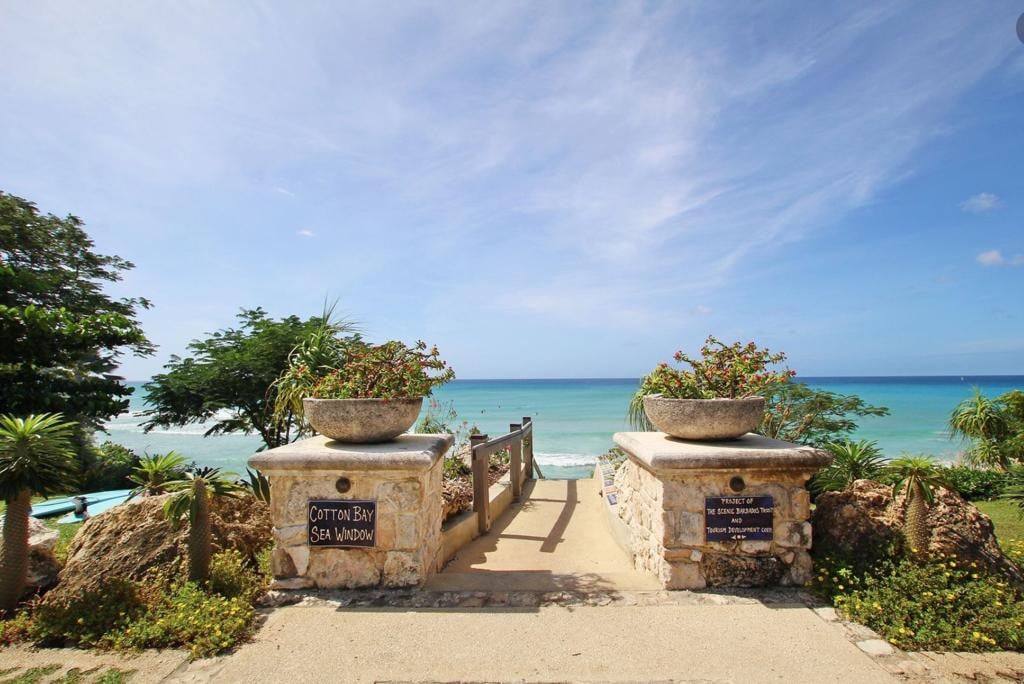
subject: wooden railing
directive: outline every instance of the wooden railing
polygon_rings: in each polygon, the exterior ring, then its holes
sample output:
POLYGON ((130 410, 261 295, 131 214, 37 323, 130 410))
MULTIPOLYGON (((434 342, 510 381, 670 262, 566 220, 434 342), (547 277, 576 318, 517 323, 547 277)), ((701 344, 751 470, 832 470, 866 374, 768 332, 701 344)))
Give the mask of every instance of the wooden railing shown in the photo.
POLYGON ((487 434, 470 436, 471 454, 471 463, 473 478, 473 511, 477 515, 480 534, 485 534, 491 526, 488 470, 491 456, 496 453, 508 448, 510 454, 509 471, 513 500, 520 500, 525 480, 533 479, 535 470, 533 450, 533 420, 529 417, 524 417, 521 424, 510 424, 510 433, 491 439, 487 434))

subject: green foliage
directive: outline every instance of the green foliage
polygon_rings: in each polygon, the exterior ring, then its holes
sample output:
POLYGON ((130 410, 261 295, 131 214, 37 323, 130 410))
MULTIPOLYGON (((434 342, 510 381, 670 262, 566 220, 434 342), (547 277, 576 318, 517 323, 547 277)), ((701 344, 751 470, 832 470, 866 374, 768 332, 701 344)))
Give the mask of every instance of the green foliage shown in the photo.
MULTIPOLYGON (((285 425, 295 417, 303 416, 302 398, 311 396, 313 385, 322 377, 333 370, 344 366, 348 345, 360 341, 359 335, 354 333, 354 327, 348 322, 334 319, 334 306, 328 306, 317 323, 295 346, 288 355, 286 368, 274 382, 273 391, 275 395, 273 413, 275 423, 285 425)), ((298 430, 303 431, 304 427, 299 420, 298 430)))
POLYGON ((117 283, 133 264, 119 257, 102 255, 93 251, 94 244, 83 229, 83 222, 75 216, 60 217, 40 213, 32 202, 0 191, 0 404, 6 412, 19 415, 59 412, 79 425, 78 444, 84 449, 86 433, 127 409, 131 389, 114 373, 123 350, 146 356, 154 351, 137 322, 137 311, 151 306, 145 298, 113 299, 103 292, 105 283, 117 283))
POLYGON ((268 479, 260 470, 246 468, 247 479, 241 481, 241 486, 251 492, 256 499, 268 503, 270 502, 270 484, 268 479))
POLYGON ((61 414, 41 414, 21 418, 5 415, 0 416, 0 495, 10 506, 10 500, 24 491, 46 496, 74 488, 76 475, 73 463, 74 449, 72 438, 76 424, 65 420, 61 414))
POLYGON ((995 467, 1006 471, 1012 464, 1024 460, 1024 391, 1013 390, 993 399, 984 396, 979 389, 975 387, 973 396, 957 406, 950 416, 949 429, 952 436, 960 438, 968 445, 963 457, 969 464, 981 467, 995 467))
POLYGON ((194 657, 209 656, 226 650, 248 637, 252 630, 254 611, 249 601, 252 580, 242 579, 236 570, 234 559, 217 559, 222 587, 228 590, 240 589, 241 593, 229 597, 213 591, 205 591, 198 585, 163 572, 151 572, 140 582, 117 580, 78 596, 63 596, 58 600, 48 600, 39 604, 31 616, 30 635, 36 641, 59 644, 69 641, 83 647, 98 647, 128 650, 147 648, 187 648, 194 657))
POLYGON ((99 446, 90 448, 81 476, 81 490, 86 491, 97 491, 115 489, 120 489, 133 486, 130 477, 135 469, 140 465, 140 458, 134 451, 122 445, 107 440, 99 446))
POLYGON ((10 678, 0 679, 0 684, 38 684, 41 682, 49 680, 50 676, 61 669, 61 664, 50 664, 46 665, 29 668, 23 672, 10 678))
POLYGON ((443 475, 444 479, 451 480, 459 479, 471 474, 472 470, 461 454, 451 451, 445 457, 443 463, 443 475))
POLYGON ((758 432, 766 436, 793 442, 815 445, 841 441, 849 436, 857 427, 857 419, 868 416, 886 416, 889 412, 887 408, 870 405, 855 395, 846 395, 814 389, 805 384, 789 382, 774 385, 766 390, 766 411, 758 432))
POLYGON ((186 458, 173 450, 165 454, 148 455, 141 458, 139 464, 128 478, 135 486, 133 495, 138 494, 146 496, 153 496, 163 494, 169 491, 169 483, 179 481, 184 475, 186 458))
POLYGON ((440 357, 436 346, 427 351, 426 343, 419 341, 411 348, 399 341, 392 340, 377 346, 355 341, 347 346, 344 366, 329 371, 313 383, 310 396, 323 399, 390 398, 419 397, 429 395, 434 387, 444 384, 454 378, 454 373, 440 357))
POLYGON ((0 619, 0 646, 5 646, 25 641, 30 638, 30 633, 31 621, 29 613, 25 610, 21 610, 8 619, 0 619))
POLYGON ((661 363, 643 379, 630 404, 629 419, 634 426, 645 428, 649 426, 643 411, 643 396, 658 394, 668 398, 702 399, 751 397, 762 394, 773 385, 786 382, 796 372, 790 371, 770 371, 769 367, 783 362, 786 358, 785 353, 772 353, 768 350, 759 348, 754 342, 725 344, 713 336, 709 336, 701 348, 701 358, 694 358, 678 350, 674 356, 676 362, 686 364, 690 368, 683 370, 673 368, 667 363, 661 363))
POLYGON ((288 366, 290 354, 306 339, 324 326, 323 319, 315 317, 304 321, 294 315, 275 321, 260 308, 240 312, 238 327, 218 331, 201 340, 194 340, 187 346, 191 355, 185 358, 172 356, 163 373, 155 376, 146 386, 148 404, 146 429, 214 421, 206 435, 230 433, 259 434, 265 446, 271 448, 287 443, 301 435, 303 426, 288 409, 275 420, 275 408, 279 387, 276 382, 288 366))
POLYGON ((239 598, 246 602, 251 604, 265 591, 267 584, 264 576, 253 570, 247 565, 241 553, 235 550, 228 550, 217 554, 212 557, 210 565, 210 575, 207 585, 208 590, 229 599, 239 598))
POLYGON ((1006 487, 1011 483, 1011 477, 1009 473, 992 469, 984 469, 966 466, 947 466, 940 469, 942 475, 949 488, 955 490, 965 499, 969 501, 985 501, 998 498, 1006 487))
POLYGON ((1020 650, 1024 645, 1024 597, 1002 577, 987 573, 974 562, 965 562, 952 557, 933 556, 920 560, 884 561, 865 571, 855 566, 850 559, 828 556, 817 560, 818 576, 811 582, 817 593, 829 599, 845 617, 870 627, 896 646, 910 650, 969 651, 1020 650))
POLYGON ((628 457, 625 451, 619 447, 613 446, 606 452, 598 457, 598 461, 602 463, 607 463, 616 469, 628 460, 628 457))
POLYGON ((837 442, 828 442, 822 446, 834 457, 832 463, 813 477, 809 484, 810 490, 816 494, 826 491, 840 491, 846 489, 859 479, 877 479, 883 472, 886 462, 876 442, 864 440, 856 441, 844 440, 837 442))
POLYGON ((450 434, 454 437, 452 451, 456 453, 463 451, 468 447, 471 436, 480 434, 480 430, 475 424, 471 424, 466 420, 460 420, 452 401, 442 403, 430 397, 427 409, 414 431, 425 434, 450 434))

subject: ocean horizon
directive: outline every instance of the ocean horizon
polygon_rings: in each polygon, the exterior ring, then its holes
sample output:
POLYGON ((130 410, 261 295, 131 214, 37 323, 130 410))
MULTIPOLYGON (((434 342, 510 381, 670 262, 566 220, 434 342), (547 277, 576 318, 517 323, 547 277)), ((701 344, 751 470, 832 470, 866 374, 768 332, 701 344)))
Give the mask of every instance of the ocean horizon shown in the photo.
MULTIPOLYGON (((626 417, 627 402, 639 383, 639 378, 538 378, 534 379, 458 379, 434 391, 434 400, 453 404, 461 419, 489 434, 498 436, 527 415, 535 421, 535 454, 546 477, 588 477, 598 456, 612 446, 613 433, 630 429, 626 417)), ((890 416, 863 418, 852 437, 877 441, 888 458, 904 453, 932 454, 944 461, 955 461, 963 445, 949 438, 945 423, 954 407, 969 396, 975 386, 990 396, 1024 386, 1024 375, 930 376, 810 376, 797 379, 815 388, 859 396, 868 403, 889 408, 890 416)), ((108 435, 97 435, 98 440, 110 439, 142 453, 163 453, 174 449, 199 464, 242 473, 248 457, 260 449, 261 441, 254 435, 203 436, 210 425, 196 424, 144 432, 145 381, 129 381, 134 390, 128 411, 106 424, 108 435)))

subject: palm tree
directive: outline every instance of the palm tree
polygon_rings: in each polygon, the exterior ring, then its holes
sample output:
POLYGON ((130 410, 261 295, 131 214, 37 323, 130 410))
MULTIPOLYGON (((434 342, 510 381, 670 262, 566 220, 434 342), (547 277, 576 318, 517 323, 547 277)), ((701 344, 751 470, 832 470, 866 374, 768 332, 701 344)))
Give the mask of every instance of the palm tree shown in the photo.
POLYGON ((0 611, 12 613, 24 590, 28 565, 28 522, 33 494, 46 496, 73 489, 76 483, 75 452, 72 440, 77 423, 65 421, 61 414, 40 414, 21 418, 6 415, 0 416, 0 494, 6 502, 6 513, 3 524, 3 544, 0 550, 0 611))
POLYGON ((858 479, 877 479, 884 470, 886 462, 876 442, 864 440, 856 441, 845 440, 838 442, 828 442, 822 447, 832 455, 833 462, 813 478, 810 484, 811 489, 818 493, 826 491, 838 491, 847 489, 858 479))
POLYGON ((975 387, 973 396, 959 404, 952 413, 948 424, 951 435, 972 444, 965 453, 966 460, 973 465, 996 467, 1004 471, 1009 469, 1009 460, 1006 452, 1002 447, 1002 442, 1010 436, 1010 428, 999 402, 983 395, 979 388, 975 387))
POLYGON ((145 456, 140 459, 140 463, 129 476, 129 480, 137 485, 133 491, 132 495, 153 496, 167 493, 169 483, 179 480, 182 476, 186 460, 184 456, 174 451, 171 451, 163 455, 145 456))
POLYGON ((911 555, 922 558, 927 552, 930 533, 928 522, 928 509, 934 500, 934 488, 947 485, 933 458, 928 456, 903 456, 892 461, 888 468, 894 477, 893 494, 903 489, 907 504, 904 529, 910 548, 911 555))
POLYGON ((218 468, 206 468, 193 472, 186 472, 182 479, 167 482, 167 489, 176 493, 165 503, 164 512, 174 529, 178 528, 182 518, 187 512, 190 526, 188 539, 189 555, 189 578, 193 581, 200 582, 208 580, 212 548, 210 524, 210 496, 235 496, 241 488, 228 478, 229 474, 222 474, 218 468))

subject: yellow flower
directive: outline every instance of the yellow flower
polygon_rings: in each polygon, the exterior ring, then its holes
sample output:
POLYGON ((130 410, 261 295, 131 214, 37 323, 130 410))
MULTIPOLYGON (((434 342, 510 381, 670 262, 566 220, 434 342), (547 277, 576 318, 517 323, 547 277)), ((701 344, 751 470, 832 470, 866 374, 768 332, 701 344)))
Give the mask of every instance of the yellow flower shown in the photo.
POLYGON ((946 598, 949 601, 951 601, 955 600, 955 595, 953 594, 948 594, 947 593, 946 598))
POLYGON ((976 639, 976 640, 981 639, 982 635, 978 631, 974 631, 973 634, 973 638, 976 639))

